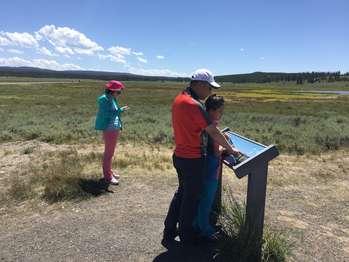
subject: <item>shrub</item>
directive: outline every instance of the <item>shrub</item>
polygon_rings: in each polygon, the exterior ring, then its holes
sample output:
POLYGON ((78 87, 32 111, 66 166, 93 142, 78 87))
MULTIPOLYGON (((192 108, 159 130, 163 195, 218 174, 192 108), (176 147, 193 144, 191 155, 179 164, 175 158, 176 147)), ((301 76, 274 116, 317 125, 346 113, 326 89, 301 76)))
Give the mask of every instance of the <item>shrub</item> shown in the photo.
MULTIPOLYGON (((246 217, 245 215, 246 205, 237 202, 230 191, 228 191, 223 204, 221 216, 219 220, 222 226, 223 236, 220 240, 218 250, 219 248, 219 257, 220 261, 250 261, 255 251, 255 235, 245 226, 246 217)), ((265 226, 262 244, 262 261, 268 262, 275 261, 285 261, 290 252, 289 244, 287 242, 285 238, 281 233, 272 231, 266 226, 265 226)))
POLYGON ((61 153, 59 161, 53 163, 46 167, 43 177, 43 184, 44 188, 43 197, 46 201, 51 202, 56 202, 65 200, 69 200, 81 198, 85 198, 87 195, 85 191, 83 191, 80 185, 80 182, 83 176, 82 171, 83 166, 80 160, 76 151, 70 151, 61 153))
MULTIPOLYGON (((44 164, 40 166, 31 165, 16 176, 12 177, 9 182, 9 187, 0 198, 2 204, 7 202, 16 201, 20 202, 31 199, 40 198, 49 203, 53 203, 63 201, 81 200, 89 197, 99 195, 101 184, 98 177, 84 174, 83 167, 86 162, 97 161, 98 154, 94 153, 81 158, 75 150, 70 150, 52 155, 48 154, 44 164), (91 189, 94 184, 99 188, 91 189), (54 159, 51 157, 57 157, 54 159)), ((25 149, 23 153, 26 154, 30 153, 32 148, 30 146, 29 149, 25 149)), ((102 189, 106 190, 105 185, 102 189)))
POLYGON ((20 178, 17 174, 16 176, 14 176, 10 182, 10 186, 8 190, 7 194, 10 198, 20 202, 21 201, 31 198, 35 196, 35 193, 33 189, 33 185, 20 178))

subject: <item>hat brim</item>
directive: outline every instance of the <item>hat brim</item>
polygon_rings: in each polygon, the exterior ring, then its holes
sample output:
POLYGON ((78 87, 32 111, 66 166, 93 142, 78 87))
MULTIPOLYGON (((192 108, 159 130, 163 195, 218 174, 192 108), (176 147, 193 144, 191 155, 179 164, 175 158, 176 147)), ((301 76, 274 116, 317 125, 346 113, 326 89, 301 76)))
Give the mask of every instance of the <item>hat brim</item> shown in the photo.
POLYGON ((122 88, 114 89, 116 88, 112 89, 114 88, 106 88, 109 90, 114 92, 115 91, 122 91, 122 88))
POLYGON ((214 81, 213 82, 209 82, 209 83, 213 88, 217 89, 221 87, 219 84, 214 81))
POLYGON ((119 91, 125 88, 124 87, 124 86, 115 87, 112 83, 107 83, 106 85, 105 83, 105 88, 111 91, 119 91))

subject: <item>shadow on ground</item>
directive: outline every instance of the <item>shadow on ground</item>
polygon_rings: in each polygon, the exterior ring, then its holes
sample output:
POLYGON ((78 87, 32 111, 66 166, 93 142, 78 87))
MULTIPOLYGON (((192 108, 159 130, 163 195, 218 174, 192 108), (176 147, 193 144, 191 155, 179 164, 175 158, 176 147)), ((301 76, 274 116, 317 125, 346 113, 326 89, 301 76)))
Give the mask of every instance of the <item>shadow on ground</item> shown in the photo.
POLYGON ((211 245, 207 244, 195 246, 185 247, 181 246, 179 242, 175 245, 174 245, 169 249, 167 251, 160 254, 154 258, 153 262, 179 262, 177 261, 186 262, 207 262, 216 261, 216 249, 211 245))
POLYGON ((82 190, 89 194, 90 194, 96 197, 106 193, 114 193, 113 191, 109 189, 109 184, 104 181, 106 180, 102 179, 97 180, 95 179, 84 179, 84 178, 80 180, 79 184, 82 190))

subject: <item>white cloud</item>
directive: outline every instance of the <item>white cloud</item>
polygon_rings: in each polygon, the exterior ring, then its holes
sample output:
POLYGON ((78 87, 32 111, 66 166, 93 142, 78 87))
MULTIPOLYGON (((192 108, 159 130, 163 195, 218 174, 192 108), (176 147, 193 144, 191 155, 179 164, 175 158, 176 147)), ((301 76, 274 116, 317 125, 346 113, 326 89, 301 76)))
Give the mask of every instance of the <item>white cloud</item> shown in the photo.
MULTIPOLYGON (((113 46, 107 49, 109 53, 108 55, 100 55, 99 58, 102 59, 109 59, 109 60, 117 63, 126 64, 126 56, 128 56, 132 54, 131 48, 124 47, 118 46, 113 46)), ((138 56, 137 58, 139 58, 138 56)))
POLYGON ((45 47, 42 47, 38 48, 38 53, 41 54, 48 56, 57 56, 57 55, 53 53, 48 49, 45 47))
POLYGON ((54 46, 57 52, 64 54, 68 54, 72 55, 76 53, 79 54, 93 55, 94 54, 104 50, 103 47, 99 46, 98 44, 87 37, 82 33, 78 31, 68 27, 57 27, 54 25, 46 25, 39 30, 39 31, 35 33, 37 39, 41 41, 45 39, 53 46, 54 46))
POLYGON ((130 66, 128 68, 129 73, 144 75, 153 76, 163 76, 180 77, 187 76, 187 74, 181 73, 176 72, 168 69, 151 69, 137 68, 130 66))
POLYGON ((57 61, 53 60, 38 59, 34 59, 33 62, 35 66, 42 68, 48 68, 56 70, 82 70, 83 68, 78 65, 73 64, 71 63, 59 64, 57 61))
POLYGON ((141 57, 137 57, 137 60, 143 63, 147 63, 147 60, 141 57))
POLYGON ((18 46, 28 48, 35 47, 39 46, 37 41, 31 34, 24 32, 25 33, 11 32, 13 33, 0 31, 0 45, 5 46, 18 46))
POLYGON ((94 53, 94 51, 90 49, 76 48, 73 50, 78 54, 93 55, 94 53))
POLYGON ((244 48, 240 48, 240 51, 243 52, 246 50, 244 48))
POLYGON ((54 60, 38 59, 28 60, 17 57, 13 57, 9 58, 0 58, 0 65, 3 66, 21 66, 36 67, 55 70, 81 70, 84 69, 77 65, 68 63, 64 64, 60 64, 56 61, 54 60))
POLYGON ((113 62, 119 63, 122 64, 126 64, 126 59, 125 61, 124 57, 119 57, 111 55, 103 55, 99 54, 98 57, 102 60, 107 60, 107 59, 113 62))
POLYGON ((145 55, 141 52, 137 52, 133 51, 132 54, 136 56, 142 56, 145 55))
POLYGON ((0 32, 0 46, 7 46, 11 44, 11 42, 6 38, 2 36, 1 37, 2 32, 0 32))
POLYGON ((62 54, 67 55, 73 55, 74 53, 74 52, 71 48, 67 47, 56 47, 56 49, 55 47, 56 51, 62 54))
POLYGON ((43 38, 43 36, 38 32, 34 32, 34 36, 37 41, 41 41, 43 38))
POLYGON ((259 57, 260 60, 265 60, 265 57, 259 57))
POLYGON ((23 54, 23 51, 15 49, 7 49, 7 53, 8 52, 16 54, 23 54))
POLYGON ((108 51, 113 55, 119 57, 123 57, 127 55, 130 55, 131 53, 131 48, 129 48, 118 46, 115 46, 108 48, 108 51))
POLYGON ((3 66, 30 66, 30 61, 22 59, 22 58, 17 57, 13 57, 11 58, 0 58, 0 65, 3 66))
MULTIPOLYGON (((58 70, 67 70, 82 69, 80 66, 72 63, 63 63, 69 59, 81 60, 82 55, 95 56, 92 58, 109 61, 122 65, 132 73, 145 75, 168 76, 185 76, 185 74, 180 73, 167 69, 143 69, 141 63, 148 64, 148 61, 142 51, 136 51, 128 47, 115 45, 108 48, 104 48, 82 33, 70 27, 61 27, 53 25, 45 25, 35 32, 31 33, 5 32, 0 30, 0 52, 5 52, 19 54, 15 57, 5 58, 0 58, 0 65, 15 66, 27 66, 44 68, 58 70), (58 62, 51 57, 58 57, 59 55, 61 60, 58 62), (35 53, 39 59, 30 58, 35 53)), ((160 60, 165 59, 164 55, 157 55, 156 58, 160 60)), ((104 61, 100 61, 100 68, 103 68, 104 61)))

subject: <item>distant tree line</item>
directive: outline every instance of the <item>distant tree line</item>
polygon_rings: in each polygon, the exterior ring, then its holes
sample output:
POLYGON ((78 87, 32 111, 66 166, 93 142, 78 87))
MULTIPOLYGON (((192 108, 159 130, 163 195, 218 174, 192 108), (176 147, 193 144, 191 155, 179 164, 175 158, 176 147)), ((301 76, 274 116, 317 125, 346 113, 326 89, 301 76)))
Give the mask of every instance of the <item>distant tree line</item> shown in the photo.
MULTIPOLYGON (((29 67, 0 67, 0 76, 36 77, 41 78, 62 78, 85 79, 106 80, 117 79, 123 81, 170 81, 187 82, 191 79, 184 77, 147 76, 125 73, 112 72, 94 71, 59 71, 44 69, 29 67)), ((224 75, 215 77, 218 82, 248 83, 249 82, 263 83, 272 82, 287 82, 291 81, 301 85, 306 82, 313 83, 323 81, 331 82, 349 80, 349 72, 341 75, 339 71, 334 72, 309 72, 293 73, 257 72, 245 74, 224 75)))
POLYGON ((323 81, 334 81, 349 80, 344 76, 349 76, 348 73, 344 75, 340 75, 340 71, 334 72, 312 72, 290 73, 278 73, 256 72, 247 74, 225 75, 216 77, 218 81, 223 82, 248 83, 247 82, 265 83, 270 82, 282 82, 280 81, 287 82, 292 81, 298 84, 302 84, 306 82, 313 83, 323 81))
POLYGON ((23 77, 46 78, 66 78, 83 79, 104 80, 108 80, 117 79, 123 81, 187 81, 190 79, 183 77, 177 77, 155 76, 147 76, 139 75, 128 73, 108 72, 98 71, 80 71, 76 70, 58 71, 38 68, 28 67, 0 67, 0 76, 12 76, 23 77))

